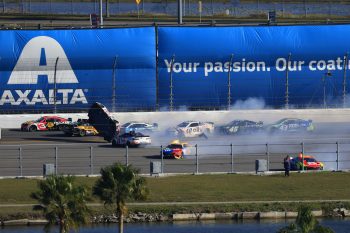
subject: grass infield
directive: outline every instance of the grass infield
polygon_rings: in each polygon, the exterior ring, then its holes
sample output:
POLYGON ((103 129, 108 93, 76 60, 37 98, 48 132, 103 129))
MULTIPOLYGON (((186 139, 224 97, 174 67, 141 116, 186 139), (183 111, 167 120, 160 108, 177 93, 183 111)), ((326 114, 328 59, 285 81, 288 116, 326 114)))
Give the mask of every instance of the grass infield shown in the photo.
MULTIPOLYGON (((188 204, 172 206, 159 205, 153 206, 134 206, 129 208, 132 210, 151 212, 167 212, 206 211, 204 212, 243 210, 250 211, 287 210, 295 210, 296 203, 278 203, 278 201, 333 200, 350 200, 350 173, 344 172, 311 172, 309 173, 292 173, 290 177, 285 177, 281 174, 265 176, 231 174, 221 175, 189 175, 166 177, 147 178, 147 183, 150 190, 150 194, 146 202, 224 202, 266 201, 270 203, 261 203, 257 204, 251 203, 223 204, 188 204)), ((35 203, 30 197, 30 193, 36 190, 38 180, 30 179, 2 179, 0 182, 0 204, 25 204, 35 203)), ((5 207, 0 207, 0 216, 17 214, 21 212, 31 212, 31 207, 17 207, 13 208, 5 207)), ((75 183, 85 185, 90 191, 98 178, 77 177, 75 183)), ((312 203, 314 208, 324 208, 325 204, 317 203, 312 203)), ((93 208, 98 212, 103 211, 102 208, 97 207, 93 208)), ((349 206, 349 202, 342 202, 341 206, 349 206)), ((328 203, 330 209, 336 205, 328 203)), ((98 203, 98 199, 93 199, 92 202, 98 203)))

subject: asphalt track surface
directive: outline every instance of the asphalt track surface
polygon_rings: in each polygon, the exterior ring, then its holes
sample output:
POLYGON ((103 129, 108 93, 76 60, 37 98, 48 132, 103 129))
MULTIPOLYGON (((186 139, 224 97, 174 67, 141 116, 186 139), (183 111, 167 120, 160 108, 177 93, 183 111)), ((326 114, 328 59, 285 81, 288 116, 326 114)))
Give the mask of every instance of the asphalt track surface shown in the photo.
MULTIPOLYGON (((295 156, 304 149, 305 154, 313 155, 320 161, 325 162, 325 170, 350 170, 350 124, 338 123, 315 123, 316 129, 313 133, 294 133, 270 135, 266 133, 234 136, 220 135, 210 135, 208 139, 201 138, 185 140, 191 145, 189 152, 182 160, 163 159, 163 173, 187 173, 228 172, 255 172, 255 160, 268 160, 269 169, 273 171, 283 170, 283 159, 286 155, 295 156), (197 146, 197 157, 195 144, 197 146)), ((161 162, 161 145, 166 146, 174 137, 167 135, 163 132, 157 132, 152 135, 152 146, 144 148, 120 148, 112 147, 110 143, 106 142, 100 137, 95 136, 79 137, 67 137, 61 131, 31 132, 22 132, 18 129, 3 129, 0 144, 0 176, 39 176, 43 174, 43 164, 57 164, 57 172, 61 174, 89 175, 98 174, 100 168, 117 162, 128 163, 139 169, 144 174, 150 174, 150 163, 154 161, 161 162)))

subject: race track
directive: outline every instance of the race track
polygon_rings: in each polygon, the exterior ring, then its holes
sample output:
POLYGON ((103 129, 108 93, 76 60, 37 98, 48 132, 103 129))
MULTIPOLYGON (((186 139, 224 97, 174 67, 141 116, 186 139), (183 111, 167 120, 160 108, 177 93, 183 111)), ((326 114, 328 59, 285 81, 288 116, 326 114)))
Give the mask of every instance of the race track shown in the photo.
MULTIPOLYGON (((315 132, 302 134, 298 133, 273 135, 267 134, 231 136, 221 135, 212 135, 207 139, 187 139, 191 146, 190 153, 182 160, 163 159, 163 172, 167 173, 226 172, 242 172, 255 171, 255 160, 260 159, 268 160, 269 170, 281 170, 283 157, 287 155, 294 156, 304 149, 305 154, 313 155, 320 161, 324 162, 327 170, 350 169, 350 126, 343 123, 315 123, 316 128, 315 132), (196 158, 196 143, 198 156, 196 158), (231 153, 231 142, 232 144, 232 156, 231 153)), ((42 132, 22 132, 17 129, 3 129, 0 144, 0 176, 32 176, 43 175, 43 164, 57 164, 57 172, 63 174, 77 174, 81 175, 92 174, 98 174, 101 167, 117 162, 128 163, 140 169, 143 174, 150 174, 150 161, 161 161, 160 150, 161 145, 166 146, 175 137, 167 136, 162 132, 158 132, 152 135, 152 146, 145 148, 116 148, 103 141, 103 138, 94 136, 86 137, 67 137, 60 131, 42 132)))

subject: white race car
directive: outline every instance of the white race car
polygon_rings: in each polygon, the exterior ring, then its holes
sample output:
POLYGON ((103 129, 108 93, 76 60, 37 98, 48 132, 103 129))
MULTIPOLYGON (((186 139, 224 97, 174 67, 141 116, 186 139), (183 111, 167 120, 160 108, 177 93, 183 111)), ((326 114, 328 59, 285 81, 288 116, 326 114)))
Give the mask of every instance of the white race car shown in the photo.
POLYGON ((174 128, 174 132, 176 136, 183 137, 200 137, 202 136, 207 137, 208 135, 209 134, 214 132, 214 123, 212 122, 208 122, 190 121, 186 121, 181 123, 174 128))
POLYGON ((125 133, 117 136, 112 139, 112 145, 115 146, 119 146, 138 147, 142 147, 151 144, 151 137, 143 134, 141 133, 137 133, 132 132, 128 133, 125 133))

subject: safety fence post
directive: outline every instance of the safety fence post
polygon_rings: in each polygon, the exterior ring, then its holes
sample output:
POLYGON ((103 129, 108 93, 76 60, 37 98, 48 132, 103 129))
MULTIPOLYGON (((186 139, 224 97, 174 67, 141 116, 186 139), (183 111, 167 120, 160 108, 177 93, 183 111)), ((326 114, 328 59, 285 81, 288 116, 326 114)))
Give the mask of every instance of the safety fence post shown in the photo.
POLYGON ((130 165, 129 164, 129 159, 128 150, 128 146, 126 145, 125 149, 127 150, 125 151, 126 153, 125 157, 126 155, 126 166, 130 165))
POLYGON ((93 158, 93 148, 94 147, 90 146, 90 175, 93 175, 94 171, 93 158))
POLYGON ((2 6, 2 13, 5 13, 6 12, 5 1, 6 0, 2 0, 3 5, 2 6))
POLYGON ((336 142, 336 170, 339 171, 339 144, 340 143, 336 142))
POLYGON ((234 169, 233 164, 234 166, 233 155, 233 145, 231 142, 230 146, 230 150, 231 160, 231 173, 233 173, 234 169))
POLYGON ((198 146, 196 143, 195 147, 195 151, 196 161, 196 174, 200 173, 199 172, 199 165, 198 150, 198 146))
POLYGON ((270 144, 266 143, 266 150, 267 164, 267 171, 271 170, 270 169, 270 158, 269 145, 270 144))
POLYGON ((23 172, 22 159, 22 147, 19 147, 19 173, 21 178, 23 176, 23 172))
POLYGON ((163 151, 163 147, 161 144, 160 148, 160 152, 161 162, 161 172, 163 175, 164 169, 164 164, 163 151))
POLYGON ((304 172, 304 142, 301 143, 302 149, 302 172, 304 172))
POLYGON ((55 150, 55 175, 59 174, 58 173, 58 148, 56 145, 55 150))

